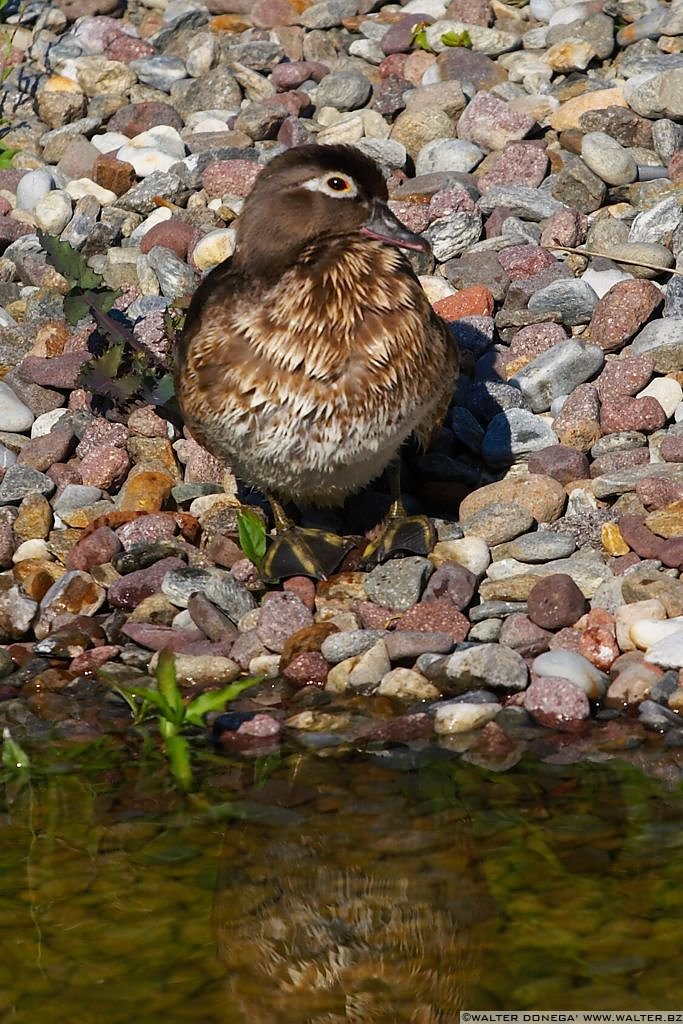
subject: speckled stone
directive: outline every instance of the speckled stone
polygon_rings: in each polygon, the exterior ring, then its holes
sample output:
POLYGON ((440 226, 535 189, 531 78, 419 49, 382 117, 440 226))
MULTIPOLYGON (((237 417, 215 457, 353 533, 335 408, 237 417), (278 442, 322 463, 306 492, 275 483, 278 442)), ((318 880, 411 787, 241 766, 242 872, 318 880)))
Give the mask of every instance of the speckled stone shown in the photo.
POLYGON ((651 433, 664 427, 666 423, 666 414, 657 400, 650 397, 639 399, 626 396, 616 396, 605 399, 602 404, 600 414, 600 422, 603 432, 608 433, 631 430, 651 433))
POLYGON ((574 389, 565 402, 560 413, 553 422, 553 428, 561 444, 582 452, 589 451, 601 435, 600 406, 595 387, 591 384, 582 384, 574 389))
POLYGON ((588 698, 582 689, 566 679, 545 676, 533 680, 524 695, 524 706, 537 722, 546 727, 562 731, 573 732, 579 731, 590 716, 590 707, 588 698))
POLYGON ((364 582, 364 589, 369 599, 382 606, 402 611, 407 610, 419 600, 427 580, 435 568, 428 559, 418 556, 411 556, 403 559, 391 561, 378 566, 369 573, 364 582))
POLYGON ((310 611, 300 600, 297 596, 291 593, 276 593, 271 595, 261 608, 256 628, 257 634, 266 647, 278 653, 282 652, 286 642, 291 635, 297 631, 313 624, 313 617, 310 611))
POLYGON ((607 352, 619 351, 641 329, 663 302, 663 294, 652 282, 641 280, 631 280, 616 283, 596 304, 589 326, 591 341, 607 352))

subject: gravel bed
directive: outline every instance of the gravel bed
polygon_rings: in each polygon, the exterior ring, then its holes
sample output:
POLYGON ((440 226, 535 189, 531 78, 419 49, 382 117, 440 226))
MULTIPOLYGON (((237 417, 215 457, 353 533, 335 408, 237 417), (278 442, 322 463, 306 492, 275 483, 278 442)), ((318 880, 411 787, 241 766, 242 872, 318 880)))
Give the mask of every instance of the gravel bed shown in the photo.
MULTIPOLYGON (((411 0, 403 6, 356 0, 176 0, 122 5, 116 0, 32 0, 19 17, 10 2, 4 12, 14 42, 3 87, 3 148, 18 152, 0 168, 0 706, 0 724, 21 735, 97 736, 128 723, 112 684, 150 678, 163 647, 176 651, 179 678, 190 691, 258 673, 265 680, 214 723, 217 740, 229 749, 261 752, 287 738, 311 748, 372 742, 437 743, 503 768, 531 747, 589 753, 659 741, 669 749, 683 746, 683 276, 683 40, 683 4, 636 0, 450 0, 411 0), (460 342, 463 369, 450 412, 429 453, 409 456, 405 485, 410 506, 435 515, 439 540, 429 558, 410 556, 364 571, 354 550, 337 576, 320 584, 298 577, 268 590, 236 543, 241 492, 234 477, 161 410, 139 402, 126 416, 103 415, 99 395, 81 387, 83 369, 95 359, 96 322, 89 313, 72 326, 64 314, 70 284, 47 257, 45 234, 68 241, 112 290, 140 345, 162 362, 169 357, 168 316, 182 311, 203 273, 232 254, 235 218, 263 166, 286 147, 310 142, 354 144, 381 163, 396 215, 430 241, 432 253, 411 256, 425 290, 460 342)), ((374 491, 357 499, 333 524, 351 534, 367 529, 381 514, 381 499, 374 491)))

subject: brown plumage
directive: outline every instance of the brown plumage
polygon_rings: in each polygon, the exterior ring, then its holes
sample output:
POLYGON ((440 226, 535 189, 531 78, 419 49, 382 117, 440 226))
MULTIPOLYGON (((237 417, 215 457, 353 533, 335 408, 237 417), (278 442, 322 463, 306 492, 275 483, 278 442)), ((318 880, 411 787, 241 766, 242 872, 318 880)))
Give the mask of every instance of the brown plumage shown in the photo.
POLYGON ((177 391, 185 419, 193 435, 246 481, 281 499, 320 505, 337 505, 380 474, 412 431, 425 444, 445 413, 457 376, 457 351, 451 336, 435 314, 400 247, 427 248, 424 242, 401 225, 386 205, 387 189, 376 163, 349 146, 303 146, 276 157, 260 174, 238 221, 236 254, 207 275, 193 298, 177 357, 177 391))

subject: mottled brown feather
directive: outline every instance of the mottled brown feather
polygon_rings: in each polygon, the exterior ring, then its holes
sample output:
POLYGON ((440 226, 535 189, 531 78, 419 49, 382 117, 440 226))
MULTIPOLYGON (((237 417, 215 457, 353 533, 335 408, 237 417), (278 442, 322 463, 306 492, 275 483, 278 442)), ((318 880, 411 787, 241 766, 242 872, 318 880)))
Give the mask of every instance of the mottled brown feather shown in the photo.
MULTIPOLYGON (((413 430, 424 445, 446 411, 457 375, 457 347, 442 322, 434 313, 405 256, 399 249, 366 238, 359 232, 374 196, 364 189, 387 192, 363 159, 356 175, 363 176, 358 204, 326 198, 334 217, 318 204, 323 213, 308 218, 304 231, 293 232, 285 267, 281 245, 274 256, 277 274, 248 243, 265 207, 277 208, 290 183, 316 171, 321 158, 316 146, 316 153, 303 159, 291 150, 280 172, 266 168, 245 206, 235 259, 211 272, 194 296, 178 353, 177 385, 180 403, 192 434, 215 454, 226 460, 243 479, 284 499, 335 505, 379 474, 413 430)), ((325 171, 337 169, 347 147, 320 147, 325 171)))

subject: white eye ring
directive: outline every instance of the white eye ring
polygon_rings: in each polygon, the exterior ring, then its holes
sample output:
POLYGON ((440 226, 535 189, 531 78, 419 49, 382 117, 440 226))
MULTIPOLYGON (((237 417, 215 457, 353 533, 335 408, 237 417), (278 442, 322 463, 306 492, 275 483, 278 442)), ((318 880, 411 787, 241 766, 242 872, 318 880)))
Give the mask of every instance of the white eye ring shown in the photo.
POLYGON ((357 187, 353 179, 343 172, 330 171, 320 177, 311 179, 303 183, 302 187, 310 191, 315 191, 320 192, 337 199, 354 199, 358 194, 357 187), (331 182, 338 182, 344 186, 341 188, 335 187, 331 182))

